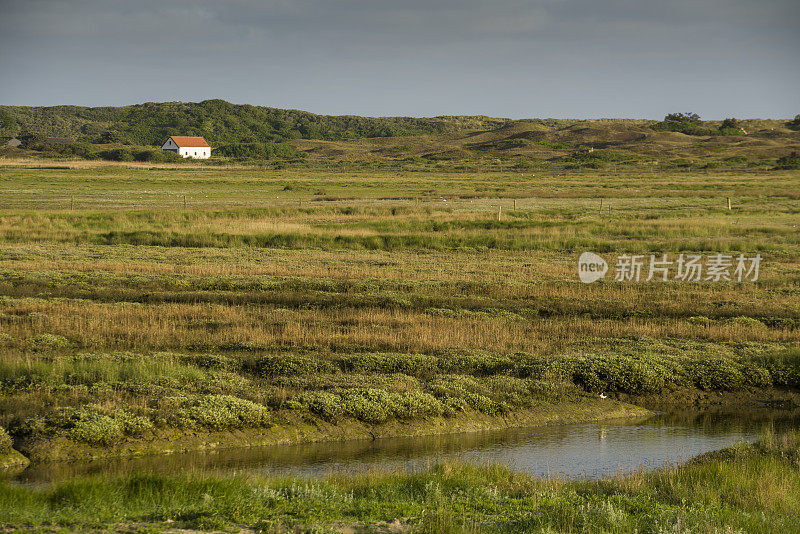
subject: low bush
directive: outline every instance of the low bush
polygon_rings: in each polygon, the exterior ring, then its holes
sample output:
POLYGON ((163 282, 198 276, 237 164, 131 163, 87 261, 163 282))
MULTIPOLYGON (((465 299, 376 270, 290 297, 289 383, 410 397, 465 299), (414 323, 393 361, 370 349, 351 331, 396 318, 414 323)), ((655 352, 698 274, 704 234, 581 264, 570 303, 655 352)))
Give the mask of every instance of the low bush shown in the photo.
POLYGON ((661 390, 664 386, 666 377, 670 375, 670 370, 651 360, 643 361, 631 356, 593 356, 583 358, 576 363, 573 373, 573 381, 589 392, 615 391, 633 394, 649 393, 661 390))
POLYGON ((509 371, 515 366, 510 356, 501 355, 480 351, 466 351, 455 350, 439 354, 439 369, 443 372, 449 372, 466 373, 476 375, 490 375, 502 373, 509 371))
POLYGON ((208 395, 189 397, 181 396, 164 399, 164 403, 158 408, 168 412, 167 421, 171 426, 180 427, 198 427, 218 431, 269 426, 271 419, 271 412, 267 407, 244 399, 228 395, 208 395))
POLYGON ((334 372, 336 368, 332 362, 316 358, 293 355, 287 355, 269 356, 257 359, 246 364, 246 370, 263 377, 268 378, 279 376, 306 376, 310 374, 321 373, 329 373, 334 372))
POLYGON ((4 427, 0 427, 0 455, 10 452, 12 448, 13 444, 12 439, 4 427))
POLYGON ((334 422, 345 416, 371 424, 379 424, 395 419, 406 420, 417 419, 444 414, 447 410, 440 400, 430 394, 420 391, 397 393, 375 388, 352 388, 328 392, 314 392, 304 393, 292 399, 292 406, 302 409, 307 409, 325 419, 334 422))
POLYGON ((214 150, 214 155, 243 160, 252 159, 292 159, 305 156, 305 153, 297 152, 294 148, 289 145, 281 143, 269 143, 238 143, 223 145, 214 150))
POLYGON ((134 161, 134 156, 131 150, 126 148, 116 148, 99 152, 99 155, 102 159, 112 161, 118 161, 127 162, 134 161))
POLYGON ((67 407, 58 409, 46 416, 29 418, 16 425, 12 430, 15 435, 34 437, 64 436, 77 441, 100 445, 110 445, 127 435, 136 436, 152 428, 152 423, 148 418, 134 415, 124 409, 108 410, 92 405, 85 405, 77 407, 67 407))
POLYGON ((746 369, 763 369, 768 372, 772 383, 777 386, 786 387, 792 387, 796 388, 800 387, 800 348, 788 348, 783 350, 766 352, 754 356, 744 363, 746 369))
POLYGON ((328 421, 335 422, 339 420, 344 414, 344 410, 340 396, 336 394, 322 391, 309 392, 304 393, 295 398, 294 402, 298 403, 298 408, 304 408, 328 421))
MULTIPOLYGON (((160 163, 164 162, 179 162, 184 160, 183 157, 174 152, 158 149, 146 149, 132 152, 134 161, 160 163)), ((109 160, 114 158, 105 158, 109 160)))
POLYGON ((28 340, 27 344, 30 349, 37 352, 65 350, 70 348, 74 345, 69 340, 62 336, 53 334, 40 334, 28 340))
POLYGON ((800 169, 800 153, 794 151, 789 154, 781 157, 777 161, 777 168, 787 170, 800 169))
POLYGON ((417 377, 430 377, 438 370, 438 358, 429 355, 409 354, 364 353, 341 357, 337 362, 342 370, 346 372, 375 373, 382 373, 386 374, 399 373, 417 377))
POLYGON ((731 360, 722 358, 716 358, 712 359, 703 359, 691 361, 687 365, 687 372, 693 383, 698 388, 704 390, 726 391, 739 389, 745 385, 745 377, 742 373, 741 365, 731 360))

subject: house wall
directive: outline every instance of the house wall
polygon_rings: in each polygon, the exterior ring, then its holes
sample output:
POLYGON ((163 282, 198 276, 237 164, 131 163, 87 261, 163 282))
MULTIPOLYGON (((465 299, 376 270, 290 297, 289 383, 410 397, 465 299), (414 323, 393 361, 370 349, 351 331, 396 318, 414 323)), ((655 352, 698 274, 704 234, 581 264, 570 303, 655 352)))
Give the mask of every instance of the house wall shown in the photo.
POLYGON ((211 148, 207 147, 178 147, 170 137, 161 148, 163 150, 168 150, 176 152, 183 157, 192 157, 198 159, 208 159, 211 154, 211 148))
POLYGON ((184 157, 192 157, 198 159, 206 159, 210 157, 210 148, 206 147, 180 147, 177 153, 184 157))

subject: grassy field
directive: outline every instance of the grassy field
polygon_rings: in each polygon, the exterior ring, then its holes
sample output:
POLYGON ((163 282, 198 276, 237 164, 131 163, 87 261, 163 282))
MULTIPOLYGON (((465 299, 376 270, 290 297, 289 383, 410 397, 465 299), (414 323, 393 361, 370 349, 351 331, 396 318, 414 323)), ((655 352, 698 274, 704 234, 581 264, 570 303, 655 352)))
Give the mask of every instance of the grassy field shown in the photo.
POLYGON ((795 171, 651 172, 640 168, 612 174, 596 170, 540 174, 517 172, 429 172, 231 169, 179 166, 144 169, 118 165, 79 164, 74 168, 5 167, 0 172, 0 422, 28 455, 82 455, 83 448, 187 433, 258 429, 290 439, 319 439, 320 433, 289 438, 277 431, 306 424, 345 428, 349 421, 368 430, 399 421, 410 429, 415 423, 546 411, 569 405, 558 417, 598 417, 597 392, 628 399, 672 391, 790 390, 800 386, 800 208, 800 175, 795 171), (741 253, 764 257, 758 282, 600 282, 587 286, 577 280, 577 256, 586 250, 604 254, 613 265, 616 254, 741 253), (82 444, 60 454, 56 442, 82 444))
MULTIPOLYGON (((206 167, 196 165, 130 166, 80 162, 41 167, 16 160, 0 169, 0 430, 0 461, 19 460, 11 445, 35 462, 215 446, 441 432, 641 414, 643 407, 684 408, 713 394, 757 407, 769 400, 796 409, 800 382, 800 175, 797 171, 662 169, 639 165, 618 169, 485 170, 439 169, 206 167), (763 259, 758 282, 579 282, 576 261, 582 251, 599 252, 613 267, 617 254, 760 254, 763 259)), ((708 531, 726 525, 735 530, 786 532, 798 529, 796 435, 681 468, 592 483, 534 479, 495 467, 443 465, 422 473, 379 473, 317 481, 147 477, 73 482, 41 490, 0 487, 0 524, 138 529, 143 523, 209 528, 242 524, 268 531, 292 527, 348 528, 357 524, 438 532, 469 530, 609 531, 708 531)))

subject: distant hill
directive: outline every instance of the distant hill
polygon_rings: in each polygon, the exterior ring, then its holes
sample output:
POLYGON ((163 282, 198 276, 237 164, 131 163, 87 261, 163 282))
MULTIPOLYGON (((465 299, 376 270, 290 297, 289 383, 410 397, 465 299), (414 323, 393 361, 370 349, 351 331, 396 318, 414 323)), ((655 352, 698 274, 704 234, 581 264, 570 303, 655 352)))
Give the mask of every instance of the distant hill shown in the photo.
POLYGON ((465 128, 489 128, 501 126, 509 120, 484 117, 438 117, 434 118, 333 116, 318 115, 308 112, 247 105, 237 105, 221 100, 207 100, 199 103, 165 102, 116 107, 100 107, 60 106, 48 107, 0 106, 0 135, 15 135, 25 132, 37 133, 47 137, 64 137, 91 143, 120 143, 136 145, 160 145, 168 135, 204 136, 214 146, 233 143, 272 142, 300 139, 336 140, 446 133, 465 128))
POLYGON ((119 107, 89 107, 69 106, 41 107, 0 106, 0 136, 37 134, 41 137, 68 138, 82 143, 25 147, 29 152, 0 146, 0 153, 131 160, 153 161, 159 155, 141 149, 161 145, 168 135, 204 136, 216 150, 216 160, 227 158, 238 160, 315 160, 437 164, 514 159, 522 167, 531 163, 600 168, 606 166, 663 163, 693 167, 770 165, 781 157, 800 150, 800 121, 752 119, 734 120, 736 127, 727 129, 722 121, 702 121, 694 114, 674 114, 690 123, 627 119, 531 119, 515 120, 477 116, 444 116, 429 118, 391 117, 325 116, 302 111, 233 104, 220 100, 209 100, 198 103, 150 103, 119 107))

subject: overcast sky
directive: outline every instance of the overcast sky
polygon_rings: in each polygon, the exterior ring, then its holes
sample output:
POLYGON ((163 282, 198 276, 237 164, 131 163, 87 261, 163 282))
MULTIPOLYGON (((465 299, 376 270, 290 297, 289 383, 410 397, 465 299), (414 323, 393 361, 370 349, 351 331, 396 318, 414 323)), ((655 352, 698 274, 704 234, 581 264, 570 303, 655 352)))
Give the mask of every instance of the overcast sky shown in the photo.
POLYGON ((704 118, 788 118, 800 113, 800 0, 162 0, 0 0, 0 105, 121 105, 154 101, 198 101, 217 97, 236 103, 300 109, 327 114, 435 116, 460 114, 508 117, 607 117, 660 118, 672 111, 697 112, 704 118))

